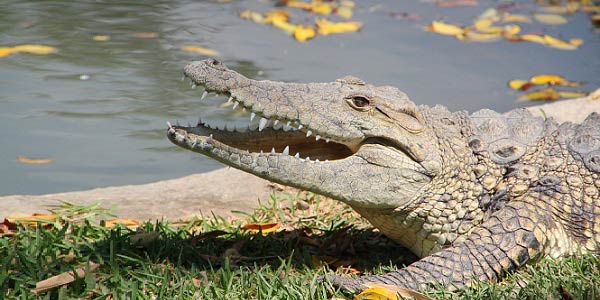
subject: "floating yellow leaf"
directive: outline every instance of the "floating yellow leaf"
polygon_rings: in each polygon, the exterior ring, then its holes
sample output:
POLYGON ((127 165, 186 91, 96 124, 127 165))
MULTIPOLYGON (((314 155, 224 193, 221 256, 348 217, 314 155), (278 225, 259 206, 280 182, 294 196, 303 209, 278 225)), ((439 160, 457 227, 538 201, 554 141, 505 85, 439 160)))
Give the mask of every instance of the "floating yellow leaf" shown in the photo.
POLYGON ((362 26, 362 22, 332 22, 324 18, 317 18, 316 22, 318 27, 318 33, 325 36, 331 34, 338 33, 355 32, 359 30, 362 26))
POLYGON ((517 101, 545 101, 556 100, 556 99, 560 98, 560 94, 555 90, 551 88, 547 88, 542 90, 530 92, 520 97, 517 101))
POLYGON ((567 82, 567 80, 561 76, 553 74, 539 74, 541 75, 536 75, 530 78, 529 82, 533 84, 540 85, 548 84, 551 85, 559 85, 565 82, 567 82))
POLYGON ((463 34, 462 33, 456 36, 460 40, 466 41, 481 42, 489 42, 496 41, 502 38, 502 37, 501 33, 482 33, 470 31, 468 31, 463 34))
POLYGON ((295 1, 291 0, 293 1, 287 1, 286 6, 291 7, 300 8, 306 10, 310 10, 312 9, 312 5, 309 3, 304 2, 300 1, 295 1))
POLYGON ((264 22, 267 23, 272 23, 277 20, 277 21, 288 22, 290 14, 289 12, 282 10, 272 10, 264 14, 264 22))
POLYGON ((250 223, 250 224, 243 225, 241 229, 246 230, 248 230, 254 233, 262 232, 263 236, 269 233, 274 232, 278 229, 280 225, 277 223, 250 223))
POLYGON ((474 0, 446 0, 444 1, 436 1, 436 5, 443 7, 463 6, 475 6, 479 5, 478 1, 474 0))
POLYGON ((567 19, 560 15, 554 14, 533 14, 533 17, 539 22, 545 24, 556 25, 560 25, 568 23, 567 19))
POLYGON ((23 163, 34 164, 45 164, 50 163, 54 161, 54 159, 34 159, 21 156, 18 156, 18 161, 23 163))
POLYGON ((8 56, 9 55, 15 52, 14 48, 12 47, 0 47, 0 57, 8 56))
POLYGON ((589 95, 589 93, 588 92, 578 91, 558 91, 560 98, 576 98, 585 97, 589 95))
POLYGON ((565 4, 567 5, 561 6, 547 6, 539 7, 538 10, 544 12, 558 14, 571 14, 575 12, 579 9, 580 5, 579 3, 575 2, 569 2, 565 4))
POLYGON ((313 27, 305 27, 301 25, 297 25, 295 30, 294 32, 294 36, 296 40, 303 42, 309 39, 311 39, 315 37, 316 33, 313 27))
POLYGON ((349 8, 353 8, 355 7, 355 3, 353 1, 349 0, 343 0, 339 2, 340 4, 340 6, 348 7, 349 8))
POLYGON ((546 44, 546 40, 542 36, 530 34, 525 34, 520 37, 521 39, 521 40, 533 42, 535 43, 546 44))
POLYGON ((332 10, 333 10, 331 6, 327 3, 313 3, 311 9, 314 13, 326 15, 331 14, 332 10))
POLYGON ((423 294, 413 290, 400 287, 392 285, 383 284, 379 283, 372 283, 368 282, 363 284, 368 287, 359 294, 352 300, 398 300, 405 299, 428 300, 432 299, 423 294))
POLYGON ((353 11, 351 7, 342 6, 342 7, 337 8, 336 13, 338 15, 346 19, 350 19, 353 15, 353 11))
POLYGON ((286 32, 286 33, 291 35, 295 33, 296 29, 296 25, 288 23, 288 22, 278 19, 274 19, 272 23, 273 26, 277 28, 281 29, 286 32))
POLYGON ((219 54, 219 52, 215 50, 208 48, 200 46, 184 46, 180 48, 182 49, 181 50, 195 53, 210 56, 218 56, 219 54))
POLYGON ((598 6, 593 6, 589 5, 591 6, 586 6, 582 7, 582 10, 588 12, 594 12, 599 13, 600 11, 600 6, 596 5, 598 6))
POLYGON ((510 80, 508 83, 509 87, 515 90, 523 90, 525 86, 532 84, 528 81, 522 80, 510 80))
POLYGON ((482 31, 482 29, 484 29, 488 28, 493 25, 493 21, 490 19, 478 19, 474 22, 474 26, 476 30, 482 31))
POLYGON ((532 22, 531 18, 525 15, 515 14, 505 13, 502 17, 502 22, 513 22, 530 23, 532 22))
POLYGON ((578 47, 578 45, 572 44, 568 42, 548 35, 544 35, 544 39, 546 44, 551 47, 563 50, 576 50, 578 47))
POLYGON ((43 45, 31 44, 23 44, 25 45, 21 45, 13 47, 14 51, 17 52, 22 52, 34 54, 43 55, 54 53, 58 51, 55 47, 43 45))
POLYGON ((458 26, 437 21, 433 21, 429 27, 428 28, 429 31, 432 31, 440 34, 456 36, 464 33, 464 29, 458 26))
POLYGON ((517 34, 521 31, 521 27, 519 25, 513 24, 511 24, 504 27, 504 34, 508 36, 512 36, 517 34))
POLYGON ((139 38, 155 38, 159 36, 160 35, 156 32, 136 32, 134 33, 129 33, 128 35, 132 37, 139 38))
POLYGON ((570 38, 569 43, 576 46, 579 46, 583 44, 583 40, 581 39, 571 39, 570 38))
POLYGON ((249 10, 246 10, 240 13, 240 17, 243 19, 250 20, 256 23, 265 23, 264 16, 261 14, 260 13, 249 10))
POLYGON ((135 220, 131 219, 126 219, 116 218, 118 219, 113 219, 105 220, 104 223, 104 227, 109 228, 115 227, 118 223, 119 224, 129 227, 134 227, 139 226, 142 224, 141 223, 135 220))
POLYGON ((97 36, 93 36, 93 40, 98 41, 106 41, 110 40, 110 36, 106 35, 95 35, 97 36))

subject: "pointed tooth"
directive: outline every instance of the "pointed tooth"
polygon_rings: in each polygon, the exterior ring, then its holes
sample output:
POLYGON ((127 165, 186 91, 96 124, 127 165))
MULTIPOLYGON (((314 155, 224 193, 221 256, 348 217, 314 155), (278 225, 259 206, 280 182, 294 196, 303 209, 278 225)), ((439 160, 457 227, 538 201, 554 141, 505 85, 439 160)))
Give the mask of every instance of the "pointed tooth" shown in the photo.
POLYGON ((327 163, 330 161, 327 159, 324 161, 327 163))
POLYGON ((213 138, 213 134, 210 134, 209 137, 211 140, 213 138))
POLYGON ((277 125, 280 121, 277 119, 273 122, 273 126, 277 125))
POLYGON ((274 146, 271 151, 271 154, 275 154, 276 152, 274 148, 274 146))
POLYGON ((289 126, 291 125, 291 121, 288 121, 286 124, 286 126, 290 127, 289 126))
POLYGON ((252 112, 250 116, 250 122, 252 122, 256 115, 256 113, 252 112))
POLYGON ((299 153, 297 152, 294 156, 295 158, 299 158, 299 153))
POLYGON ((301 124, 299 124, 298 129, 302 129, 303 127, 303 125, 301 124))
POLYGON ((202 94, 201 96, 201 100, 203 100, 208 95, 208 91, 205 90, 202 94))
POLYGON ((230 96, 228 99, 227 103, 231 102, 233 100, 233 96, 230 96))
POLYGON ((259 131, 261 131, 266 127, 268 120, 264 118, 261 118, 259 122, 259 131))
POLYGON ((286 132, 291 130, 292 128, 288 125, 284 125, 283 127, 283 131, 285 131, 286 132))
POLYGON ((173 128, 172 124, 168 121, 166 122, 170 130, 171 129, 173 128))
POLYGON ((330 138, 326 138, 325 141, 327 143, 329 143, 330 142, 330 138))
POLYGON ((315 137, 316 141, 320 140, 321 136, 320 135, 316 135, 315 137))
POLYGON ((289 155, 289 146, 290 145, 286 146, 282 153, 282 154, 287 155, 289 155))
POLYGON ((305 159, 306 162, 309 162, 310 161, 310 157, 307 156, 305 159))
POLYGON ((319 159, 316 159, 315 162, 319 162, 319 159))
POLYGON ((192 82, 191 87, 193 89, 194 89, 198 86, 196 84, 192 82))
POLYGON ((260 152, 260 155, 264 155, 264 153, 262 149, 260 152))
POLYGON ((235 110, 239 104, 239 102, 235 101, 237 102, 234 102, 232 109, 235 110))
POLYGON ((186 77, 185 75, 186 74, 182 75, 181 80, 182 81, 184 81, 186 77))
POLYGON ((309 129, 306 134, 306 137, 309 137, 312 133, 311 129, 310 131, 309 129))
POLYGON ((246 107, 243 107, 242 105, 242 111, 245 112, 246 111, 246 107))

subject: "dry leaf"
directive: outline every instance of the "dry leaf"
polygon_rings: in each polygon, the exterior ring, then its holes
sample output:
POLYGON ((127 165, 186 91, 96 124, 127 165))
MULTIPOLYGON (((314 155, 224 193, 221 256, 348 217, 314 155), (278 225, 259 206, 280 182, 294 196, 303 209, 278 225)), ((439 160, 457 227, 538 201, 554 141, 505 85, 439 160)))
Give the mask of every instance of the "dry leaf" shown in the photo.
POLYGON ((23 163, 34 164, 45 164, 50 163, 54 161, 54 159, 34 159, 21 156, 18 156, 18 161, 23 163))
POLYGON ((0 47, 0 57, 8 56, 9 55, 15 52, 14 48, 12 47, 0 47))
POLYGON ((262 232, 263 236, 269 233, 274 232, 280 227, 279 223, 250 223, 250 224, 243 225, 241 229, 246 230, 248 230, 254 233, 262 232))
POLYGON ((531 77, 529 80, 530 83, 538 85, 546 85, 544 84, 553 85, 560 85, 564 83, 569 82, 566 79, 561 76, 553 74, 539 74, 541 75, 536 75, 531 77))
POLYGON ((208 48, 200 46, 183 46, 185 47, 181 47, 181 50, 195 53, 210 56, 218 56, 219 54, 219 52, 215 50, 208 48))
POLYGON ((531 85, 532 84, 528 81, 522 80, 510 80, 508 83, 508 85, 511 89, 516 90, 520 90, 524 91, 528 89, 531 85))
POLYGON ((135 33, 129 33, 128 35, 132 37, 139 38, 155 38, 159 36, 160 35, 156 32, 137 32, 135 33))
POLYGON ((110 36, 106 35, 94 35, 92 39, 96 41, 108 41, 110 40, 110 36))
POLYGON ((463 34, 460 34, 455 37, 460 40, 464 41, 483 42, 491 42, 496 41, 502 38, 502 34, 500 33, 480 33, 471 31, 467 31, 463 34))
POLYGON ((424 300, 431 300, 431 298, 423 294, 413 290, 400 287, 392 285, 383 284, 379 283, 372 283, 368 282, 363 284, 368 287, 368 288, 355 297, 354 300, 365 300, 369 299, 386 300, 390 299, 393 300, 409 299, 424 300))
POLYGON ((560 98, 560 94, 555 90, 551 88, 531 92, 524 95, 516 100, 520 102, 525 101, 546 101, 555 100, 559 98, 560 98))
POLYGON ((44 45, 30 44, 23 44, 25 45, 21 45, 13 47, 14 51, 17 52, 22 52, 41 55, 44 55, 58 52, 58 50, 54 47, 44 45))
POLYGON ((285 22, 287 23, 289 19, 290 13, 286 11, 282 10, 272 10, 264 14, 264 22, 267 23, 273 23, 275 20, 285 22))
POLYGON ((87 271, 92 272, 97 269, 100 265, 96 263, 91 262, 88 267, 82 267, 75 269, 75 272, 71 271, 65 272, 61 274, 54 276, 36 283, 36 288, 30 290, 34 293, 38 294, 56 287, 64 285, 73 282, 78 278, 85 277, 87 271))
POLYGON ((273 26, 277 28, 281 29, 287 33, 287 34, 291 35, 295 33, 296 29, 297 26, 295 25, 282 20, 276 19, 274 19, 272 23, 273 26))
POLYGON ((568 23, 567 19, 562 16, 554 14, 533 14, 533 17, 539 22, 545 24, 556 25, 560 25, 568 23))
POLYGON ((534 42, 535 43, 546 44, 546 41, 543 36, 536 35, 532 34, 525 34, 520 36, 521 40, 526 41, 534 42))
POLYGON ((429 27, 428 28, 429 31, 435 32, 440 34, 456 36, 464 33, 464 29, 458 26, 444 23, 439 21, 433 21, 429 27))
POLYGON ((135 220, 131 219, 126 219, 116 218, 118 219, 113 219, 105 220, 104 223, 104 227, 107 228, 112 228, 119 224, 129 227, 132 227, 141 225, 141 223, 135 220))
POLYGON ((547 45, 554 48, 564 50, 575 50, 579 47, 578 46, 577 44, 572 44, 568 42, 548 35, 544 35, 544 39, 547 45))
POLYGON ((328 15, 333 11, 332 7, 327 3, 319 3, 313 2, 313 5, 312 3, 311 7, 312 12, 319 14, 328 15))
POLYGON ((516 14, 505 13, 502 17, 502 22, 513 22, 530 23, 532 22, 531 18, 525 15, 516 14))
POLYGON ((331 34, 339 33, 354 32, 360 30, 362 26, 362 22, 350 22, 352 21, 344 22, 332 22, 324 18, 317 18, 316 22, 318 27, 318 33, 325 36, 331 34))
POLYGON ((298 25, 295 29, 294 34, 295 39, 302 42, 306 41, 306 40, 314 38, 316 35, 314 28, 310 27, 303 27, 302 25, 298 25))
POLYGON ((287 1, 286 6, 291 7, 300 8, 306 10, 310 10, 312 9, 312 5, 309 3, 304 2, 300 1, 295 1, 291 0, 293 1, 287 1))

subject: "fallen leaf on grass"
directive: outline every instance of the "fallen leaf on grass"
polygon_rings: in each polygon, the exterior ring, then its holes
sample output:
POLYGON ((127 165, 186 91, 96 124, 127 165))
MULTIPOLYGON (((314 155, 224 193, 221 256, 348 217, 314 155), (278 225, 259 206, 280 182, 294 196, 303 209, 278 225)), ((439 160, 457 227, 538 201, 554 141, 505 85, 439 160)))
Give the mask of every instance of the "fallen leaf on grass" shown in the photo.
POLYGON ((35 226, 39 223, 53 223, 58 221, 58 216, 54 214, 47 214, 33 213, 35 214, 25 216, 18 214, 16 216, 12 216, 6 217, 3 224, 7 225, 11 229, 13 229, 19 224, 27 226, 35 226))
POLYGON ((279 223, 250 223, 250 224, 243 225, 241 229, 250 231, 254 233, 262 232, 263 236, 269 233, 274 232, 280 227, 279 223))
POLYGON ((54 161, 54 159, 37 159, 29 158, 22 156, 18 156, 18 161, 23 163, 34 164, 45 164, 50 163, 54 161))
POLYGON ((533 14, 533 17, 539 22, 543 24, 556 25, 560 25, 568 23, 567 19, 560 15, 554 14, 533 14))
POLYGON ((210 56, 218 56, 219 54, 219 52, 215 50, 208 48, 200 46, 184 46, 180 48, 182 49, 181 50, 195 53, 210 56))
POLYGON ((372 283, 368 282, 363 284, 368 287, 355 297, 353 300, 399 300, 406 299, 427 300, 431 300, 431 298, 426 296, 423 294, 413 290, 400 287, 392 285, 383 284, 379 283, 372 283))
POLYGON ((100 265, 96 263, 92 262, 86 267, 82 267, 78 268, 73 271, 69 271, 49 278, 41 281, 37 282, 35 288, 30 290, 35 294, 38 294, 51 289, 57 287, 73 282, 78 278, 82 278, 86 276, 86 272, 92 272, 96 270, 100 265))
POLYGON ((458 26, 441 22, 439 21, 433 21, 430 26, 427 27, 427 30, 441 34, 445 35, 449 35, 456 36, 464 33, 464 29, 458 26))
POLYGON ((129 227, 132 226, 139 226, 142 224, 141 223, 135 220, 131 219, 127 219, 117 218, 118 219, 113 219, 105 220, 104 223, 104 227, 107 228, 112 228, 114 227, 118 224, 129 227))
POLYGON ((318 33, 325 36, 330 34, 351 32, 355 32, 360 30, 362 26, 362 22, 355 22, 351 21, 345 22, 332 22, 324 18, 317 18, 316 21, 318 29, 318 33))
POLYGON ((136 32, 134 33, 129 33, 128 35, 132 37, 139 38, 149 39, 150 38, 155 38, 159 36, 160 35, 156 32, 136 32))
POLYGON ((310 27, 305 27, 301 25, 297 25, 295 29, 294 34, 295 39, 302 42, 306 41, 306 40, 314 38, 316 35, 314 28, 310 27))

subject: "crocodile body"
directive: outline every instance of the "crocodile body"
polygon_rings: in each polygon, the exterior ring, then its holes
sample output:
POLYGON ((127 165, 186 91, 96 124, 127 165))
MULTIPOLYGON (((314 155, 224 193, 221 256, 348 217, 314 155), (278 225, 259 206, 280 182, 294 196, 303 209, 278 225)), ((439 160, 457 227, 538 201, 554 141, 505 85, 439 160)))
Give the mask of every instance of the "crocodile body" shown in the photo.
POLYGON ((382 275, 351 278, 326 276, 334 285, 352 291, 364 290, 366 282, 378 282, 416 289, 428 288, 432 283, 441 283, 452 289, 468 285, 474 280, 499 281, 508 273, 543 256, 557 257, 583 253, 600 253, 600 115, 592 112, 582 124, 564 123, 559 125, 551 119, 543 120, 521 109, 502 114, 485 109, 469 115, 465 112, 451 112, 442 106, 417 106, 401 91, 390 86, 376 87, 350 75, 330 83, 289 83, 250 80, 213 59, 192 63, 185 67, 184 74, 207 91, 225 95, 237 107, 247 109, 257 124, 255 130, 220 130, 199 122, 197 127, 169 126, 168 138, 177 145, 206 155, 226 164, 276 182, 312 191, 347 203, 386 235, 414 252, 421 259, 405 268, 382 275))

